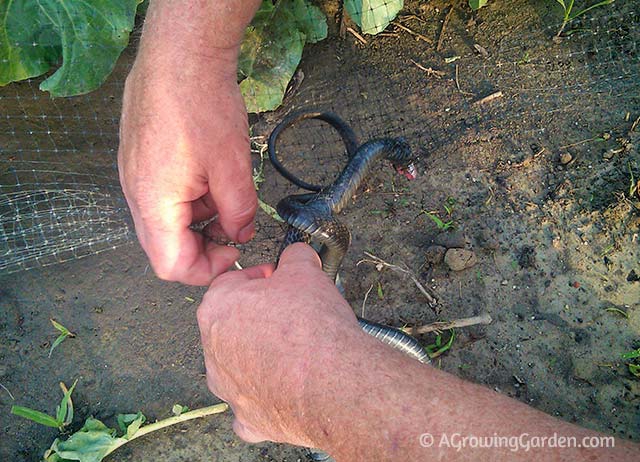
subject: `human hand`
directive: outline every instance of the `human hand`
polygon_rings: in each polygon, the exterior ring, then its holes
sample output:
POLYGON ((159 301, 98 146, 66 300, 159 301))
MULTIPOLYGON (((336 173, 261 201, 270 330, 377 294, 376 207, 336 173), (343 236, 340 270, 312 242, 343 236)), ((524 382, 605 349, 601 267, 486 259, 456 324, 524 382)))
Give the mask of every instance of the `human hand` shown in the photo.
POLYGON ((198 310, 198 320, 204 349, 208 386, 213 393, 230 404, 235 414, 234 430, 243 439, 250 442, 269 440, 307 446, 314 446, 310 434, 314 425, 301 422, 305 414, 305 405, 315 385, 320 385, 319 377, 331 376, 331 366, 337 356, 349 350, 351 342, 357 342, 364 336, 350 307, 329 278, 322 272, 320 258, 307 244, 295 244, 284 250, 275 272, 269 264, 224 274, 215 279, 198 310))
POLYGON ((238 257, 238 250, 215 241, 230 240, 242 243, 252 239, 254 232, 253 221, 257 206, 257 198, 252 179, 247 113, 236 80, 236 50, 217 50, 214 57, 187 53, 169 57, 158 53, 155 48, 143 46, 125 85, 118 157, 121 184, 131 210, 139 240, 147 254, 154 270, 160 278, 195 285, 208 285, 214 278, 228 269, 238 257), (217 215, 219 217, 201 233, 191 230, 189 226, 217 215))

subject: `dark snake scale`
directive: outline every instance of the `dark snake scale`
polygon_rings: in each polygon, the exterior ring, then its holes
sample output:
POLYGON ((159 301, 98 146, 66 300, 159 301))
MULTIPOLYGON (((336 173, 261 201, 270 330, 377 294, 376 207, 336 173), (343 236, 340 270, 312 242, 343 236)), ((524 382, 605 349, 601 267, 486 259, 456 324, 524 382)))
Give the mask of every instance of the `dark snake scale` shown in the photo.
MULTIPOLYGON (((401 138, 385 138, 375 139, 359 145, 355 134, 347 124, 334 114, 325 112, 304 111, 289 115, 275 127, 268 140, 268 149, 271 162, 280 174, 297 186, 315 192, 288 196, 277 203, 277 212, 289 226, 282 248, 296 242, 316 242, 321 245, 319 253, 322 263, 323 270, 334 282, 343 258, 349 247, 351 239, 349 229, 334 216, 340 212, 355 192, 376 161, 381 158, 389 160, 399 171, 410 168, 413 158, 409 145, 401 138), (337 130, 345 145, 349 157, 347 165, 332 184, 325 187, 304 182, 291 173, 281 164, 276 154, 276 142, 282 131, 293 124, 306 119, 318 119, 327 123, 337 130)), ((424 363, 429 362, 429 357, 418 341, 401 330, 358 318, 360 326, 366 333, 424 363)))

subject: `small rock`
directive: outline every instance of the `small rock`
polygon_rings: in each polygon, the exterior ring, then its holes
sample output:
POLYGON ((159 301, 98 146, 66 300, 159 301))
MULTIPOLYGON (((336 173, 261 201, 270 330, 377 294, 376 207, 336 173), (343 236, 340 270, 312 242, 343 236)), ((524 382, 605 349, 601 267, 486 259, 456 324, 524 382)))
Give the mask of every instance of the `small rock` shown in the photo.
POLYGON ((465 248, 470 246, 470 240, 466 237, 462 231, 446 231, 437 235, 434 239, 434 244, 440 246, 444 247, 448 249, 457 248, 465 248))
POLYGON ((437 245, 432 245, 426 249, 425 256, 425 260, 427 264, 434 265, 438 265, 443 261, 445 254, 447 250, 445 247, 437 245))
POLYGON ((633 268, 627 276, 626 280, 629 282, 636 282, 640 281, 640 277, 633 268))
POLYGON ((473 266, 477 263, 477 258, 474 252, 470 250, 458 248, 453 248, 448 250, 447 251, 444 258, 445 262, 450 269, 454 271, 461 271, 465 269, 469 268, 473 266))
POLYGON ((571 154, 567 152, 565 152, 560 155, 560 163, 563 165, 567 165, 573 159, 571 154))

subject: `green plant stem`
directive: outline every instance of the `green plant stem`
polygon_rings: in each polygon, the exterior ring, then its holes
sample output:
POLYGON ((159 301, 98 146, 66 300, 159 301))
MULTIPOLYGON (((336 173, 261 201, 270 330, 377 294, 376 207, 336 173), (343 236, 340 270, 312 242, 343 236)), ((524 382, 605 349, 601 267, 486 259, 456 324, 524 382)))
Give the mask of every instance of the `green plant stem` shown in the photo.
POLYGON ((229 406, 225 403, 222 403, 202 408, 191 411, 175 416, 170 417, 142 427, 128 440, 124 439, 118 444, 113 446, 104 456, 105 457, 123 445, 135 439, 146 435, 150 433, 176 424, 190 420, 224 412, 228 410, 229 406))

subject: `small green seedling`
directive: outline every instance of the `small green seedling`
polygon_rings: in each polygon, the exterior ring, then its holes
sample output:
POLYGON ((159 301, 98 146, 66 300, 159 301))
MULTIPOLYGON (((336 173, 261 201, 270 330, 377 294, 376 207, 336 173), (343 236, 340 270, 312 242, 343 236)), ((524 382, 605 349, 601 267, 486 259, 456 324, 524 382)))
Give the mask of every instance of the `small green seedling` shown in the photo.
POLYGON ((71 338, 75 338, 75 333, 71 332, 64 326, 59 323, 52 318, 50 320, 55 329, 59 331, 60 335, 56 339, 52 345, 49 352, 49 356, 50 358, 54 349, 63 342, 66 338, 70 337, 71 338))
POLYGON ((475 11, 485 6, 488 2, 488 0, 468 0, 468 3, 471 9, 475 11))
POLYGON ((445 222, 432 212, 422 211, 421 214, 424 214, 428 216, 436 225, 440 230, 446 231, 455 228, 455 225, 453 220, 448 220, 450 221, 445 222))
POLYGON ((438 357, 442 354, 450 349, 455 338, 455 333, 454 329, 450 329, 450 336, 449 340, 445 343, 443 343, 442 334, 437 334, 436 338, 434 343, 425 346, 425 350, 431 359, 434 359, 438 357))
POLYGON ((27 407, 19 406, 12 406, 11 411, 12 414, 31 420, 39 424, 55 428, 61 431, 73 421, 73 404, 71 399, 71 395, 77 383, 77 379, 73 384, 71 388, 67 389, 65 385, 61 381, 60 386, 63 391, 64 395, 56 410, 56 416, 54 417, 39 411, 27 407))
POLYGON ((573 10, 574 0, 569 0, 566 3, 565 0, 556 0, 562 7, 564 11, 564 15, 562 24, 555 37, 560 37, 566 26, 570 22, 582 15, 595 8, 613 3, 615 0, 604 0, 596 3, 584 9, 576 11, 573 10))
POLYGON ((448 197, 443 205, 449 217, 451 217, 452 214, 454 210, 456 203, 456 199, 452 197, 448 197))
MULTIPOLYGON (((82 428, 65 439, 56 438, 43 457, 44 462, 68 462, 72 461, 87 462, 99 462, 123 445, 135 439, 160 429, 193 419, 224 412, 229 409, 227 403, 223 403, 190 411, 184 406, 178 404, 174 405, 172 411, 174 415, 170 417, 145 426, 146 417, 140 412, 133 414, 117 414, 116 419, 119 429, 108 427, 99 420, 92 417, 87 418, 82 428)), ((73 420, 73 406, 71 395, 77 383, 77 379, 69 390, 62 382, 60 386, 64 393, 64 397, 57 409, 55 418, 39 411, 15 405, 11 409, 11 413, 43 425, 55 428, 62 432, 73 420)))
MULTIPOLYGON (((622 360, 637 360, 640 356, 640 348, 630 351, 621 355, 622 360)), ((640 379, 640 364, 635 363, 631 362, 631 363, 627 364, 628 369, 631 374, 640 379)))
POLYGON ((384 294, 382 286, 380 282, 381 281, 378 281, 377 286, 377 294, 379 299, 382 300, 384 299, 384 294))
POLYGON ((623 360, 634 359, 640 358, 640 348, 638 348, 638 349, 630 351, 626 353, 625 353, 621 356, 623 360))
POLYGON ((446 212, 447 216, 447 221, 442 220, 438 215, 438 212, 430 212, 423 209, 418 215, 424 214, 428 216, 436 225, 440 230, 445 231, 451 230, 455 229, 455 224, 452 215, 455 209, 456 202, 455 198, 448 197, 442 205, 446 212))

